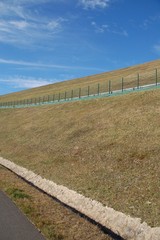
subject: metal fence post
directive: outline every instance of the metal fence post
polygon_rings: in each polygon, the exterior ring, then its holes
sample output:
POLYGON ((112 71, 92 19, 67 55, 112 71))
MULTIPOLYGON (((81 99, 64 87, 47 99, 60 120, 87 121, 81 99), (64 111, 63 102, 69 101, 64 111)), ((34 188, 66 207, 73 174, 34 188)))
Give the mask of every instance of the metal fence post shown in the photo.
POLYGON ((88 86, 88 98, 90 94, 90 86, 88 86))
POLYGON ((137 75, 137 89, 139 89, 139 83, 140 79, 139 76, 139 72, 137 75))
POLYGON ((100 84, 98 82, 98 96, 100 93, 100 84))
POLYGON ((73 89, 71 92, 71 99, 73 99, 73 89))
POLYGON ((158 73, 157 68, 155 69, 156 73, 156 87, 158 84, 158 73))
POLYGON ((111 92, 111 82, 110 79, 108 85, 109 83, 109 95, 111 92))
POLYGON ((124 78, 122 76, 122 93, 124 89, 124 78))
POLYGON ((79 88, 79 98, 81 98, 81 88, 79 88))

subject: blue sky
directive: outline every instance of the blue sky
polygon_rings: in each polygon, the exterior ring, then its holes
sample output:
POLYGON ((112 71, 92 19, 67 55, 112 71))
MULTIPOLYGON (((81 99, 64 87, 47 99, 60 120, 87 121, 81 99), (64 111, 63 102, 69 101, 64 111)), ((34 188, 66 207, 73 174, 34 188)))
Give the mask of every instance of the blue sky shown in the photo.
POLYGON ((66 80, 108 71, 158 59, 160 56, 160 0, 0 0, 0 95, 21 90, 66 80))

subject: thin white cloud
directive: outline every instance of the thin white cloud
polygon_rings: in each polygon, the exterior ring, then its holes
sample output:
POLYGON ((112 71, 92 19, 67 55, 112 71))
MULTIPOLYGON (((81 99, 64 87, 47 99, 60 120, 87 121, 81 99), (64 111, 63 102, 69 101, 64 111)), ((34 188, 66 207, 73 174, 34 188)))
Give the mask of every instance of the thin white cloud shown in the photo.
POLYGON ((151 27, 152 27, 153 24, 160 22, 160 15, 156 15, 154 16, 150 16, 146 19, 144 19, 144 21, 140 24, 140 28, 144 29, 142 30, 147 30, 151 27))
POLYGON ((98 25, 96 22, 92 21, 91 24, 93 27, 96 33, 103 33, 107 31, 109 33, 121 35, 126 37, 128 36, 128 32, 120 27, 116 26, 115 28, 115 26, 111 26, 107 24, 98 25))
POLYGON ((13 60, 9 59, 8 61, 8 59, 4 59, 0 58, 0 64, 5 64, 16 65, 28 67, 45 68, 54 68, 66 70, 65 69, 82 70, 98 70, 102 71, 102 69, 91 67, 90 69, 90 67, 74 66, 60 65, 54 64, 50 64, 38 63, 22 61, 13 60))
POLYGON ((41 22, 26 21, 18 20, 14 20, 10 21, 6 20, 0 21, 0 42, 11 43, 25 45, 33 44, 39 42, 39 43, 46 39, 48 41, 49 41, 53 40, 55 36, 58 32, 62 30, 62 18, 58 18, 58 19, 53 20, 41 23, 41 22))
POLYGON ((40 78, 37 79, 32 77, 19 76, 15 76, 13 77, 9 77, 5 79, 0 79, 0 83, 6 84, 7 85, 13 88, 19 88, 24 89, 37 87, 47 85, 53 83, 57 81, 56 79, 49 80, 40 78))
POLYGON ((154 51, 158 54, 160 54, 160 44, 157 44, 153 46, 154 51))
POLYGON ((90 9, 101 8, 105 8, 109 6, 110 0, 81 0, 79 1, 81 5, 82 5, 84 9, 90 9))
POLYGON ((126 30, 122 29, 118 30, 114 30, 110 31, 114 34, 116 34, 126 37, 128 37, 128 32, 126 30))
POLYGON ((14 27, 18 29, 22 29, 20 30, 25 29, 28 27, 29 27, 29 23, 28 23, 25 21, 10 21, 9 24, 14 27))
POLYGON ((95 31, 95 32, 100 33, 102 33, 106 31, 109 27, 107 24, 103 24, 99 26, 100 25, 95 24, 97 23, 93 21, 92 23, 91 21, 91 25, 94 27, 95 31))
POLYGON ((19 5, 15 6, 17 5, 13 3, 15 2, 6 1, 4 2, 0 2, 0 16, 3 17, 5 16, 18 17, 25 19, 26 18, 26 14, 23 7, 19 5))
POLYGON ((45 45, 46 41, 53 45, 53 40, 57 34, 63 30, 63 25, 66 20, 61 17, 54 18, 45 16, 37 11, 37 6, 42 3, 53 2, 53 0, 35 0, 37 1, 29 0, 7 0, 0 2, 0 42, 8 43, 14 45, 18 46, 25 45, 31 45, 38 46, 45 45))

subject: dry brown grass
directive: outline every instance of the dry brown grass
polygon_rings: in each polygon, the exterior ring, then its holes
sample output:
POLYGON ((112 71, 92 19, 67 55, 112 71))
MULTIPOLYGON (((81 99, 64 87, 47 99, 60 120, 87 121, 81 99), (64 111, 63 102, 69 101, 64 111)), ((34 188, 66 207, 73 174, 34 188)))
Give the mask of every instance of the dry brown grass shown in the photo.
POLYGON ((37 173, 58 183, 66 186, 118 210, 136 217, 140 217, 151 226, 160 226, 159 202, 160 196, 160 184, 159 180, 160 172, 160 147, 159 143, 160 137, 160 123, 159 119, 160 113, 160 92, 158 88, 157 90, 129 94, 123 96, 86 101, 67 103, 57 105, 37 107, 38 108, 0 110, 0 155, 21 165, 32 170, 37 173))
MULTIPOLYGON (((155 68, 159 68, 160 64, 160 60, 156 60, 156 61, 151 62, 126 68, 118 70, 95 75, 89 76, 82 78, 75 79, 54 84, 47 85, 42 87, 35 88, 23 91, 2 96, 0 96, 0 102, 20 100, 28 99, 46 96, 46 101, 48 95, 58 94, 60 91, 62 94, 64 98, 64 92, 69 90, 68 95, 72 95, 71 94, 72 89, 77 89, 82 88, 82 92, 86 92, 88 84, 89 85, 90 85, 92 89, 96 88, 96 93, 97 91, 97 84, 101 82, 101 87, 99 87, 106 90, 104 91, 108 91, 108 81, 111 80, 112 82, 112 90, 122 89, 121 88, 121 78, 124 77, 124 88, 137 86, 137 73, 140 73, 140 84, 142 85, 151 83, 155 83, 155 68)), ((160 71, 158 71, 158 81, 160 81, 160 71)), ((75 92, 76 96, 79 94, 75 92)), ((58 99, 58 95, 57 96, 58 99)))
POLYGON ((73 240, 71 239, 80 240, 111 240, 112 238, 108 236, 99 230, 98 227, 90 223, 86 220, 80 217, 76 214, 65 208, 46 195, 34 188, 29 185, 12 173, 5 169, 0 166, 0 189, 6 192, 12 199, 16 204, 27 216, 36 226, 43 234, 48 240, 73 240), (20 191, 21 195, 17 195, 11 194, 14 192, 20 191))

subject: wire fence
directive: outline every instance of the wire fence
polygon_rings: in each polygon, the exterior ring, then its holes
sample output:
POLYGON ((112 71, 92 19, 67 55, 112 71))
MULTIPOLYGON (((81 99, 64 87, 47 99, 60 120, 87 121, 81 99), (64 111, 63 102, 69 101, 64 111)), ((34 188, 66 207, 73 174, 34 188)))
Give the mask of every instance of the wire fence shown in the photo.
POLYGON ((13 107, 28 106, 32 106, 50 103, 57 103, 63 101, 67 101, 80 99, 90 97, 104 95, 110 95, 114 93, 130 91, 132 91, 148 87, 156 86, 160 85, 160 69, 154 69, 154 70, 141 73, 134 74, 123 77, 120 79, 109 80, 105 82, 104 81, 100 83, 94 84, 87 86, 74 89, 69 90, 71 91, 67 91, 56 93, 51 95, 47 95, 39 97, 33 98, 14 101, 5 102, 1 102, 0 105, 1 108, 13 107))

